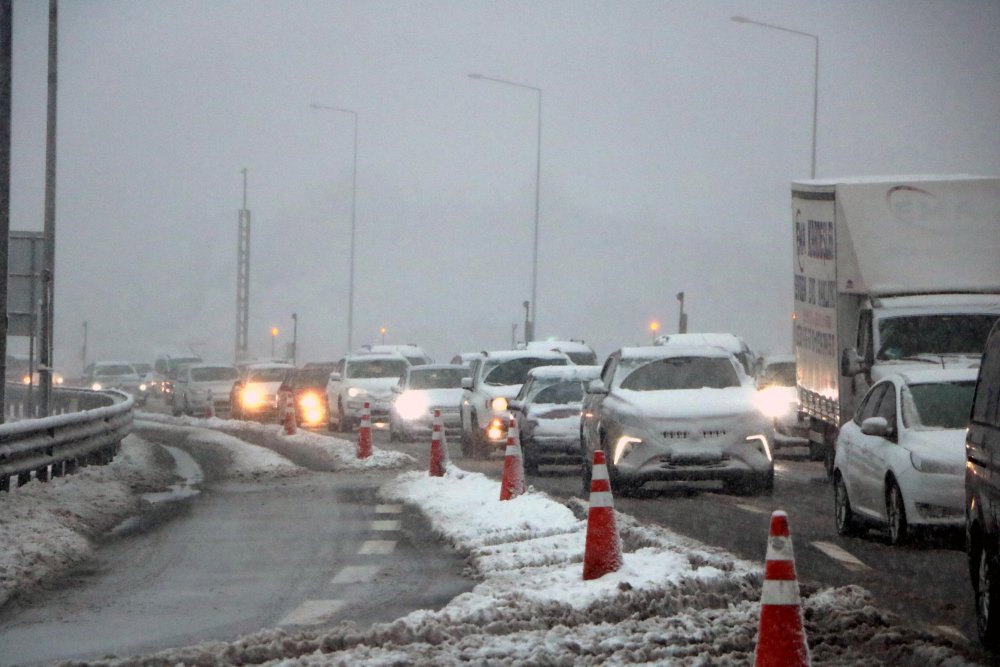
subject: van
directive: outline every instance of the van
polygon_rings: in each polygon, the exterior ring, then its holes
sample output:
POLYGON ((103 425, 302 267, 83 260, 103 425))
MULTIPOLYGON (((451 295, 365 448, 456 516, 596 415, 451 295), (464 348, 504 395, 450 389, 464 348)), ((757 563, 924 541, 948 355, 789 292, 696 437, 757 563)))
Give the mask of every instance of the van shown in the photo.
POLYGON ((965 479, 966 501, 966 539, 969 569, 975 600, 978 636, 983 645, 995 650, 1000 648, 1000 319, 992 327, 981 360, 966 439, 966 466, 965 479))

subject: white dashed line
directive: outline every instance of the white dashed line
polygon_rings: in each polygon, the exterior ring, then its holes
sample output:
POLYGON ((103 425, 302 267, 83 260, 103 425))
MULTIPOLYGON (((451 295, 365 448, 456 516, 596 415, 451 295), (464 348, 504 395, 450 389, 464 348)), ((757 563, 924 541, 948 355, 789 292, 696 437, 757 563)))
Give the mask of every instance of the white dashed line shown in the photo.
POLYGON ((376 514, 397 514, 401 513, 403 508, 402 504, 377 504, 375 510, 376 514))
POLYGON ((288 614, 279 622, 280 626, 294 625, 298 626, 317 625, 331 621, 333 616, 345 606, 345 602, 341 600, 306 600, 294 610, 288 614))
POLYGON ((357 553, 361 555, 386 555, 391 554, 394 550, 397 542, 393 540, 368 540, 363 543, 357 553))
POLYGON ((401 526, 401 520, 376 520, 372 522, 371 529, 374 531, 398 531, 401 526))
POLYGON ((849 569, 856 571, 868 571, 873 568, 865 564, 853 555, 840 547, 832 543, 817 541, 819 542, 811 542, 812 546, 849 569))
POLYGON ((374 580, 381 569, 381 566, 373 565, 364 565, 362 566, 346 566, 331 580, 331 584, 338 585, 361 583, 368 583, 374 580))

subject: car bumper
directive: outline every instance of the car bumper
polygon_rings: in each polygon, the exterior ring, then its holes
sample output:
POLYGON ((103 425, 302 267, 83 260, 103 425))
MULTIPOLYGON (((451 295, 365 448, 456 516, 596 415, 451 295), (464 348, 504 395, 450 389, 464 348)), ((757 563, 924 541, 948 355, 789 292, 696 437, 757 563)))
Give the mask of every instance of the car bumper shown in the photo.
POLYGON ((656 481, 698 481, 711 480, 732 481, 759 478, 764 475, 773 474, 773 460, 770 454, 771 441, 765 446, 759 440, 741 441, 733 443, 719 443, 709 444, 694 442, 668 446, 657 444, 637 447, 624 453, 616 465, 617 474, 623 478, 637 482, 656 481))
POLYGON ((910 525, 951 527, 965 526, 965 497, 964 474, 948 474, 924 473, 913 469, 899 475, 897 479, 903 496, 907 520, 910 525))
MULTIPOLYGON (((431 434, 433 425, 433 414, 429 413, 416 419, 406 420, 394 414, 394 418, 400 426, 403 431, 408 434, 431 434)), ((460 435, 462 427, 461 414, 458 410, 450 410, 447 412, 442 412, 442 422, 444 430, 447 435, 456 437, 460 435)))
POLYGON ((388 421, 392 403, 390 399, 382 399, 374 400, 370 399, 362 400, 357 400, 351 399, 346 402, 344 412, 344 416, 354 420, 360 420, 363 414, 365 401, 369 403, 369 413, 372 421, 388 421))

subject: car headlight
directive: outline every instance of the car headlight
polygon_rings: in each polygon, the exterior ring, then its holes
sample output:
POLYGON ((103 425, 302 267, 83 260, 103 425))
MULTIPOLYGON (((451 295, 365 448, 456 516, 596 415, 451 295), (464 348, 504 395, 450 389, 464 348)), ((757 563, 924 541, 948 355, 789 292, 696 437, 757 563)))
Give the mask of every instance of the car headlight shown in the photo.
POLYGON ((622 458, 632 451, 634 447, 642 443, 642 439, 629 436, 620 436, 615 444, 613 455, 613 463, 617 465, 622 458))
POLYGON ((491 407, 494 412, 502 412, 508 410, 508 400, 503 397, 497 397, 491 400, 491 407))
POLYGON ((769 461, 773 461, 773 457, 767 437, 761 434, 754 434, 746 437, 746 441, 749 443, 757 443, 759 448, 769 461))
POLYGON ((507 425, 504 419, 495 418, 491 420, 486 432, 488 439, 492 441, 498 441, 506 439, 507 425))
POLYGON ((781 387, 769 387, 758 392, 755 396, 755 404, 759 411, 769 418, 778 418, 795 411, 797 407, 795 402, 789 400, 789 394, 785 388, 781 387))
POLYGON ((347 392, 349 397, 354 398, 360 397, 369 395, 366 389, 359 387, 350 387, 347 392))
POLYGON ((942 460, 921 455, 915 452, 910 452, 911 463, 916 470, 923 473, 934 474, 948 474, 957 475, 961 474, 964 469, 964 463, 959 464, 955 464, 942 460))
POLYGON ((321 398, 317 393, 312 392, 308 392, 298 396, 298 402, 303 422, 310 424, 315 424, 323 421, 326 417, 324 404, 321 398))
POLYGON ((143 383, 142 382, 139 386, 139 390, 142 391, 146 391, 148 388, 147 384, 143 383))
POLYGON ((101 391, 102 387, 101 383, 97 382, 95 382, 91 385, 91 389, 97 391, 101 391))
POLYGON ((396 399, 395 408, 398 415, 403 419, 407 421, 412 421, 417 419, 426 414, 429 408, 428 402, 425 394, 419 392, 407 391, 402 394, 396 399))
POLYGON ((251 409, 261 407, 264 402, 264 392, 260 387, 252 386, 246 386, 241 393, 241 402, 243 407, 251 409))

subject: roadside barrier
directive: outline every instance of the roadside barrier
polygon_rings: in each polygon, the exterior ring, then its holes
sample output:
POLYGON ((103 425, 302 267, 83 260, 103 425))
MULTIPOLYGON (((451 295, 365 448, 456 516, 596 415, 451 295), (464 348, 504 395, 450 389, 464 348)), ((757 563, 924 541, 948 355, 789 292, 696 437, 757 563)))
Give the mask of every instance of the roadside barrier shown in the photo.
POLYGON ((365 402, 364 405, 360 424, 357 445, 357 459, 364 459, 369 458, 372 454, 372 438, 371 427, 370 406, 370 402, 365 402))
POLYGON ((429 476, 440 477, 444 476, 444 462, 445 456, 444 451, 443 428, 441 413, 440 409, 435 409, 432 431, 429 472, 429 476))
POLYGON ((622 565, 622 550, 614 513, 613 500, 604 451, 598 450, 594 454, 583 567, 583 580, 592 580, 619 569, 622 565))
POLYGON ((500 495, 500 501, 509 500, 523 494, 526 490, 522 454, 519 439, 519 434, 516 419, 510 418, 508 425, 508 433, 500 495))
POLYGON ((295 435, 297 430, 294 401, 294 392, 288 390, 285 394, 285 403, 283 424, 285 435, 295 435))
POLYGON ((762 590, 759 632, 755 655, 755 667, 807 667, 811 662, 804 628, 792 544, 786 512, 779 510, 772 512, 766 557, 765 572, 762 590))

